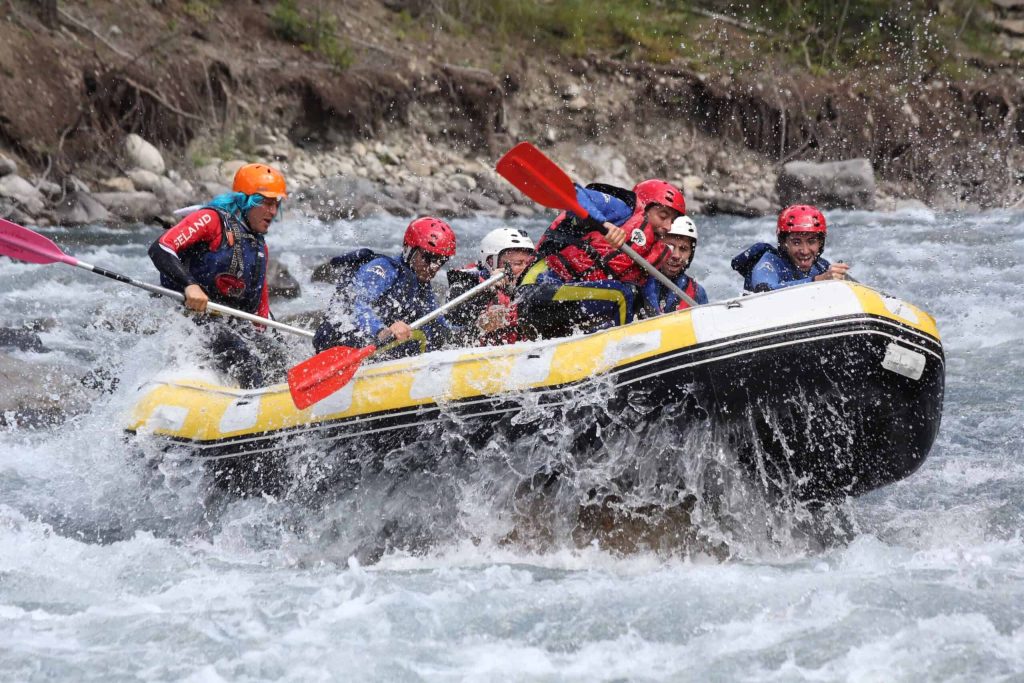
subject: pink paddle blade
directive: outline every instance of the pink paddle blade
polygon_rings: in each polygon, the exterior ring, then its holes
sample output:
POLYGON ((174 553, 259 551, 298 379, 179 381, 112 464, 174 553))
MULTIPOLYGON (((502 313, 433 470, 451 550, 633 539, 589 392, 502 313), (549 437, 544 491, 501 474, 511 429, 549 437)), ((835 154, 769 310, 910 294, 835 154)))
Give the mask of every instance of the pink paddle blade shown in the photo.
POLYGON ((5 219, 0 219, 0 255, 8 256, 17 260, 38 264, 47 264, 57 262, 73 265, 77 265, 77 260, 67 255, 49 239, 29 229, 5 219))

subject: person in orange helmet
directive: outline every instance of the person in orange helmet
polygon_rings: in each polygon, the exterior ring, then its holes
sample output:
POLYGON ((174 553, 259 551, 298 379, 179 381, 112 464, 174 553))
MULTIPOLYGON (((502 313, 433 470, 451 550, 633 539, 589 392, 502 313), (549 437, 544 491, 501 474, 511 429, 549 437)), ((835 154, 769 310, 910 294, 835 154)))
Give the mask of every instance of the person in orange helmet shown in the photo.
MULTIPOLYGON (((265 164, 253 163, 240 167, 235 175, 230 193, 219 195, 169 229, 150 246, 149 255, 157 269, 163 286, 183 292, 187 309, 202 313, 210 301, 264 317, 270 317, 267 272, 270 253, 264 238, 288 194, 285 179, 279 170, 265 164)), ((218 319, 214 325, 210 319, 202 319, 210 335, 210 346, 218 366, 247 389, 264 385, 266 357, 273 349, 266 348, 268 335, 253 335, 254 325, 233 319, 218 319)))

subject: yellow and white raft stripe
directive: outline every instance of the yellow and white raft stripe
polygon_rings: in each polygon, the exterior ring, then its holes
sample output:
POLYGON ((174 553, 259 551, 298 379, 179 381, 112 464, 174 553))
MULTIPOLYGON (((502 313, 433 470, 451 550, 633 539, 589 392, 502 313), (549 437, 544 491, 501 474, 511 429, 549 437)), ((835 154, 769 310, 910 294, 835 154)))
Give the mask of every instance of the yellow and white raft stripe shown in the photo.
MULTIPOLYGON (((731 338, 755 339, 773 336, 771 330, 795 325, 828 327, 837 318, 864 314, 887 321, 904 331, 907 327, 938 342, 939 336, 934 319, 924 311, 905 302, 852 282, 823 282, 729 300, 653 318, 586 336, 485 348, 444 351, 362 367, 345 388, 302 411, 294 406, 285 383, 256 390, 234 389, 200 381, 179 380, 150 382, 144 385, 127 429, 136 433, 157 434, 200 443, 281 431, 396 411, 414 410, 446 402, 504 395, 569 385, 650 359, 731 338)), ((894 358, 895 372, 903 359, 894 358)))

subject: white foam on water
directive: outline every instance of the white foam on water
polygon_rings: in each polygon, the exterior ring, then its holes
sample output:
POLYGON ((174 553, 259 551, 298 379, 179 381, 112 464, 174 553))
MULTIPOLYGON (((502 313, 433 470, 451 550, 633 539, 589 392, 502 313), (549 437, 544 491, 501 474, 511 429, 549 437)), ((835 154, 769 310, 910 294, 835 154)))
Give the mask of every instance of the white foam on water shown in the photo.
MULTIPOLYGON (((0 260, 0 327, 48 317, 55 323, 41 335, 51 354, 18 353, 26 364, 47 360, 113 369, 121 383, 113 394, 98 395, 91 410, 49 429, 0 429, 0 680, 242 680, 569 680, 986 680, 1013 676, 1024 667, 1024 545, 1019 532, 1024 523, 1024 361, 1017 350, 1024 339, 1024 278, 1020 278, 1024 216, 1006 211, 967 216, 904 210, 896 213, 831 212, 827 258, 853 263, 853 275, 936 316, 947 353, 947 398, 942 429, 929 459, 913 477, 849 503, 855 533, 850 543, 812 550, 796 542, 774 550, 752 541, 734 561, 645 553, 621 555, 608 548, 534 548, 501 541, 514 525, 494 507, 508 495, 499 482, 455 480, 456 471, 425 472, 392 489, 386 474, 368 480, 360 497, 310 504, 274 498, 233 499, 211 489, 201 467, 181 458, 162 461, 123 438, 122 427, 138 386, 160 372, 203 374, 187 338, 192 325, 170 306, 101 278, 58 265, 31 267, 0 260), (383 519, 437 536, 432 544, 376 547, 383 519)), ((270 244, 306 288, 309 268, 361 242, 397 254, 404 218, 324 225, 291 214, 271 231, 270 244)), ((773 241, 773 220, 699 219, 702 238, 693 269, 713 300, 736 294, 740 286, 727 261, 755 240, 773 241)), ((144 253, 156 231, 53 231, 48 233, 81 259, 156 282, 144 253)), ((516 464, 505 444, 491 443, 475 450, 443 429, 437 438, 452 455, 516 464)), ((456 221, 462 255, 498 221, 456 221)), ((538 443, 570 444, 572 424, 537 434, 538 443)), ((322 307, 325 287, 288 304, 291 311, 322 307)), ((394 468, 411 466, 417 453, 394 453, 394 468)), ((600 400, 598 391, 580 399, 579 411, 600 400)), ((535 239, 544 225, 523 221, 535 239)))

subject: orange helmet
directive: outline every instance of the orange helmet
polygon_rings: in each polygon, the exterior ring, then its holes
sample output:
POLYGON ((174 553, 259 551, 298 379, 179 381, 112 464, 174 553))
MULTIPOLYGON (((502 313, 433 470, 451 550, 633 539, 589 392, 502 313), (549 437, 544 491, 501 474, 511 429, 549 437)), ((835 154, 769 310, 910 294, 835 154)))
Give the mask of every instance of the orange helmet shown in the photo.
POLYGON ((253 163, 243 166, 236 172, 233 182, 232 191, 243 193, 247 195, 259 194, 265 197, 287 199, 286 185, 284 177, 278 170, 264 164, 253 163))

